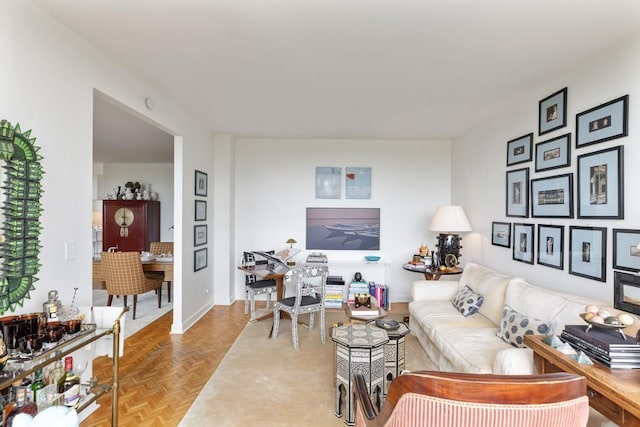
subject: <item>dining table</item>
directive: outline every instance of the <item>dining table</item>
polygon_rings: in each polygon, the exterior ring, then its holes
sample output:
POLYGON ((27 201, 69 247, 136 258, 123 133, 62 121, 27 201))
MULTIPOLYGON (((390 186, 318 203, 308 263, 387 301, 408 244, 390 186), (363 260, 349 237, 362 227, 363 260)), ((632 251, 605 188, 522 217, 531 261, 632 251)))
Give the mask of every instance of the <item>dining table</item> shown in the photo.
MULTIPOLYGON (((154 258, 142 261, 143 272, 160 272, 164 273, 163 282, 173 282, 173 258, 161 257, 163 258, 154 258)), ((93 258, 93 289, 106 289, 106 283, 100 258, 93 258)))

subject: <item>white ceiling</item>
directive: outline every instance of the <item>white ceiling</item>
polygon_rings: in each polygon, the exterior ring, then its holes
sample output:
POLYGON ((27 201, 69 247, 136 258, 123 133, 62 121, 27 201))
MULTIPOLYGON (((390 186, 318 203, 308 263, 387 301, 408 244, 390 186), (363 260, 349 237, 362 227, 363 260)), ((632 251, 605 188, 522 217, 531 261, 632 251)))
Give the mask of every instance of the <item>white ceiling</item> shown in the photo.
MULTIPOLYGON (((411 138, 456 137, 502 109, 510 93, 543 81, 624 40, 640 30, 640 0, 630 0, 236 0, 32 0, 71 29, 198 118, 214 132, 263 137, 411 138)), ((106 122, 103 127, 113 130, 114 126, 106 122)))

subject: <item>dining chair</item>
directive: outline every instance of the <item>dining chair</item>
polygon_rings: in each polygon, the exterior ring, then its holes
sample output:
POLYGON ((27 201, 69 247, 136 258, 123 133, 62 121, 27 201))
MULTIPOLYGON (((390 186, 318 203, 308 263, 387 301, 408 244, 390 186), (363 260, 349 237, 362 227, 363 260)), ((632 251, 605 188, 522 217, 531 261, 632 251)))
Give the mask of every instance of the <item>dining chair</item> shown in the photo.
MULTIPOLYGON (((160 255, 173 255, 174 242, 150 242, 150 253, 157 256, 160 255)), ((172 282, 170 281, 164 280, 164 273, 157 271, 152 271, 148 272, 145 272, 145 276, 151 279, 161 279, 167 284, 168 302, 171 302, 171 294, 172 282)))
POLYGON ((101 257, 101 262, 104 267, 107 291, 108 295, 107 306, 111 306, 114 295, 122 295, 124 306, 127 306, 127 295, 133 295, 133 312, 132 317, 134 321, 136 317, 137 299, 138 295, 151 291, 156 290, 158 298, 158 308, 161 308, 161 293, 162 279, 153 279, 145 277, 139 252, 102 252, 101 257))
MULTIPOLYGON (((255 297, 258 295, 266 295, 266 309, 269 310, 271 303, 271 294, 277 291, 277 282, 273 279, 259 279, 257 275, 249 272, 245 270, 245 302, 244 313, 248 314, 250 309, 250 321, 255 321, 257 317, 256 313, 255 297)), ((245 267, 251 267, 260 268, 261 265, 265 266, 269 262, 265 259, 256 259, 256 255, 252 252, 243 252, 242 265, 245 267)), ((274 254, 276 251, 267 251, 268 254, 274 254)))
POLYGON ((292 337, 294 349, 298 349, 299 345, 298 340, 298 315, 309 313, 309 330, 312 331, 314 327, 314 312, 320 312, 320 335, 322 344, 326 342, 325 325, 325 294, 328 271, 328 266, 317 266, 304 266, 291 269, 284 276, 285 295, 288 286, 295 290, 295 295, 288 297, 284 296, 281 300, 276 301, 274 305, 274 322, 272 336, 273 339, 277 338, 279 326, 281 311, 288 313, 291 318, 292 337))

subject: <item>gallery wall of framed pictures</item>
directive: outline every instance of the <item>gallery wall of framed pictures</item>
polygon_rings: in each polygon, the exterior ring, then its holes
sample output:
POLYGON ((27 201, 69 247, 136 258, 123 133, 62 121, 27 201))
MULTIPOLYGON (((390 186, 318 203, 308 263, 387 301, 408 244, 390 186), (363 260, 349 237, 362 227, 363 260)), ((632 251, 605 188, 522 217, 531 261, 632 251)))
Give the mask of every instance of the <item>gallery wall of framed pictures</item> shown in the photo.
MULTIPOLYGON (((575 130, 567 133, 568 114, 568 88, 564 87, 539 101, 538 112, 538 134, 526 131, 506 142, 505 203, 505 218, 517 218, 516 222, 492 221, 491 244, 512 250, 512 260, 563 270, 566 256, 568 261, 568 273, 602 282, 606 282, 607 248, 608 228, 597 225, 598 220, 624 220, 624 145, 614 140, 628 136, 629 95, 621 96, 592 107, 587 106, 575 115, 575 130), (609 141, 606 147, 596 145, 609 141), (565 243, 565 227, 569 235, 565 243)), ((612 268, 640 273, 640 230, 625 229, 621 227, 612 229, 613 247, 612 268)))
POLYGON ((208 248, 205 246, 208 242, 207 208, 208 184, 208 175, 206 172, 195 170, 194 179, 194 194, 197 198, 194 199, 194 222, 195 222, 193 235, 194 237, 194 272, 204 269, 208 266, 208 248))

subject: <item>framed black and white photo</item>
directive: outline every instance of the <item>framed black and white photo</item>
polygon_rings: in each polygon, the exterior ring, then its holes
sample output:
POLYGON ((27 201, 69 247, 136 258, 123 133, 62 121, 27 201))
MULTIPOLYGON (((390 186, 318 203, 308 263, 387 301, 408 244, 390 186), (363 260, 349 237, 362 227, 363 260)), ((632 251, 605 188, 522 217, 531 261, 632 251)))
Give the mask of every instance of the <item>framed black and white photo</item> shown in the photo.
POLYGON ((492 222, 492 245, 500 246, 508 248, 512 247, 511 246, 511 223, 503 222, 492 222))
POLYGON ((640 276, 629 273, 616 271, 614 273, 614 308, 638 315, 640 315, 640 276))
POLYGON ((604 227, 592 227, 570 226, 569 241, 569 273, 575 275, 603 282, 606 282, 606 271, 605 267, 606 259, 606 233, 607 229, 604 227))
POLYGON ((207 191, 208 183, 207 181, 208 177, 207 173, 201 171, 195 170, 195 196, 207 196, 207 191))
POLYGON ((201 248, 203 249, 198 249, 194 251, 194 272, 197 271, 201 270, 207 267, 208 263, 208 249, 206 248, 201 248))
POLYGON ((576 148, 577 148, 618 138, 628 136, 628 95, 626 95, 582 112, 576 115, 576 148))
POLYGON ((624 229, 618 229, 614 228, 612 231, 613 233, 613 268, 623 270, 634 272, 640 272, 640 230, 624 229))
POLYGON ((549 140, 537 143, 535 147, 535 171, 537 172, 559 168, 566 167, 571 165, 571 154, 570 150, 571 134, 569 133, 549 140))
POLYGON ((552 217, 559 218, 573 218, 573 173, 566 174, 531 180, 531 201, 532 207, 531 217, 548 218, 552 217))
POLYGON ((197 221, 205 221, 207 218, 207 202, 203 200, 195 200, 195 211, 194 220, 197 221))
POLYGON ((207 234, 208 228, 206 224, 202 224, 204 225, 195 225, 194 228, 194 246, 199 246, 203 245, 207 243, 207 234))
POLYGON ((577 214, 577 218, 624 219, 623 165, 624 161, 623 146, 618 146, 578 156, 577 214))
POLYGON ((506 172, 506 216, 511 217, 529 217, 529 198, 528 194, 529 190, 529 168, 523 168, 506 172))
POLYGON ((564 266, 564 226, 554 225, 544 225, 540 224, 538 227, 538 252, 537 263, 541 265, 563 270, 564 266))
POLYGON ((538 134, 541 135, 566 126, 567 120, 567 89, 566 87, 538 102, 539 103, 539 127, 538 134))
POLYGON ((530 264, 534 264, 534 224, 529 224, 515 223, 513 226, 513 260, 514 260, 530 264))
POLYGON ((507 144, 507 166, 511 166, 533 160, 532 159, 532 150, 533 132, 511 140, 507 144))

